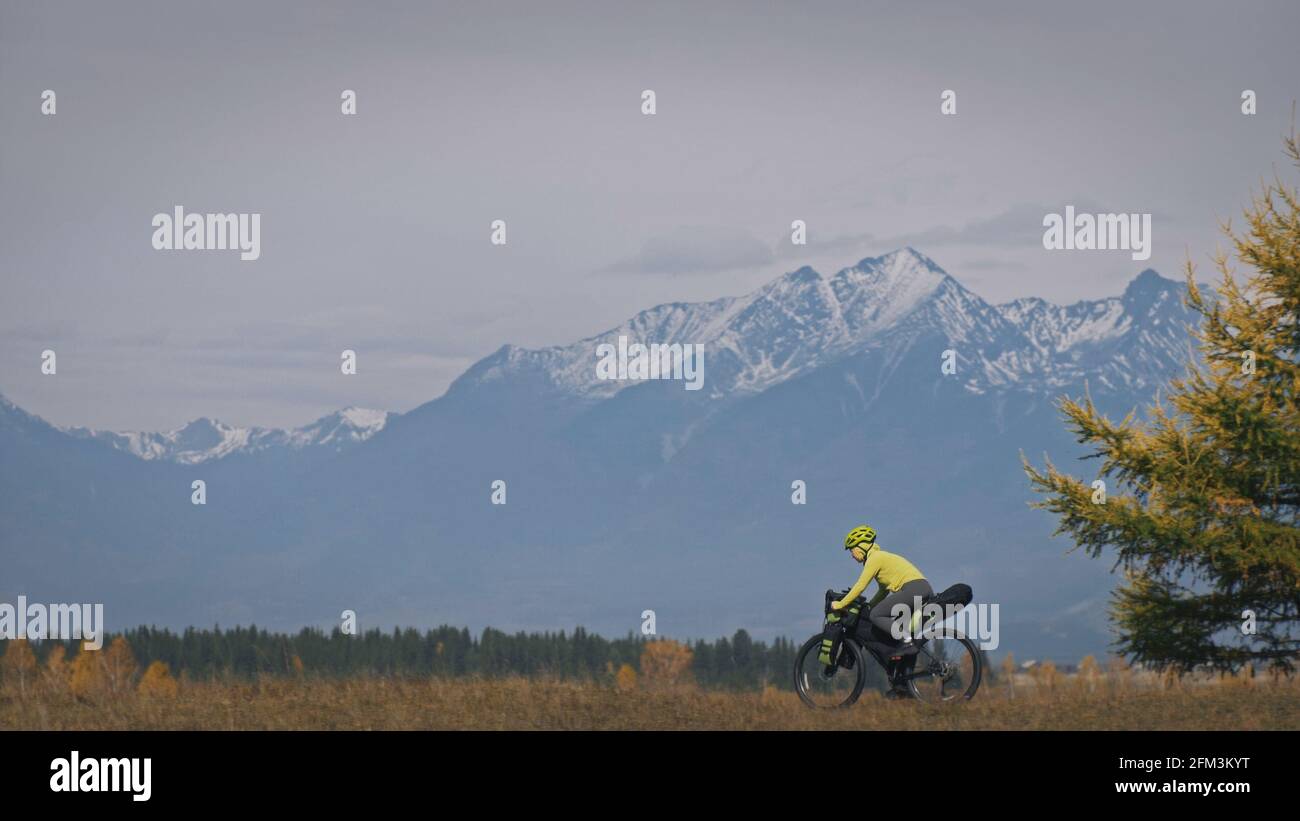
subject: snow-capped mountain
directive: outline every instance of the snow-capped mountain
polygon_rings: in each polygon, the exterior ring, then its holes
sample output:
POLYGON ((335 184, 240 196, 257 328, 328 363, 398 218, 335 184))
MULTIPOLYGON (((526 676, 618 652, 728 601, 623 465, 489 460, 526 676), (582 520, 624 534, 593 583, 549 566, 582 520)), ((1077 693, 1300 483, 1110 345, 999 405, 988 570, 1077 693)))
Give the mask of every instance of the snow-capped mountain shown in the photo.
POLYGON ((1106 390, 1143 389, 1165 382, 1173 369, 1190 359, 1192 349, 1186 325, 1195 321, 1195 314, 1180 302, 1186 286, 1164 278, 1148 268, 1131 281, 1122 296, 1058 306, 1036 298, 1021 299, 999 306, 1000 312, 1021 329, 1033 348, 1045 387, 1050 388, 1073 384, 1086 377, 1106 390))
POLYGON ((1180 301, 1183 285, 1147 269, 1132 282, 1122 296, 1061 306, 1030 297, 994 307, 964 287, 929 258, 909 247, 879 257, 867 258, 828 277, 807 266, 787 274, 749 294, 701 303, 670 303, 645 310, 615 328, 568 345, 532 350, 507 345, 469 369, 453 387, 453 391, 530 374, 563 395, 593 401, 608 399, 637 383, 596 378, 596 347, 626 337, 630 343, 703 344, 707 387, 712 398, 752 395, 847 356, 871 350, 896 351, 924 334, 939 334, 951 342, 958 358, 960 380, 974 394, 996 389, 1048 392, 1093 378, 1101 389, 1144 388, 1160 381, 1186 359, 1189 312, 1180 301))
POLYGON ((320 418, 305 426, 292 429, 244 428, 231 426, 206 417, 197 419, 176 430, 165 432, 118 432, 69 427, 66 432, 76 437, 98 440, 143 459, 195 464, 223 458, 236 453, 255 453, 275 448, 298 450, 313 448, 328 448, 336 451, 365 441, 385 427, 391 415, 386 411, 349 407, 320 418))
POLYGON ((879 258, 867 259, 828 278, 807 266, 791 272, 744 296, 724 298, 704 303, 670 303, 647 309, 615 328, 568 345, 532 350, 507 345, 466 372, 453 390, 527 371, 544 374, 548 382, 564 394, 596 400, 609 398, 635 383, 597 379, 595 371, 595 347, 627 337, 630 343, 703 344, 712 396, 754 394, 836 358, 866 342, 907 316, 946 282, 956 283, 929 259, 909 248, 879 258))

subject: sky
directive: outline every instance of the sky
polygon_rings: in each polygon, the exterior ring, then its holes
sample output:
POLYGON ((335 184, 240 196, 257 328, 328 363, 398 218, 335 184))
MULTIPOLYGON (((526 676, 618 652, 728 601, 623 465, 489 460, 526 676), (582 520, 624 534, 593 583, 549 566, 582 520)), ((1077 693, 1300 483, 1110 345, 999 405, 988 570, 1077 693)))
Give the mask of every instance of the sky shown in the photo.
POLYGON ((202 415, 238 425, 297 426, 349 404, 403 412, 439 396, 470 364, 506 343, 538 348, 591 336, 654 304, 741 294, 805 263, 826 273, 910 244, 990 302, 1035 295, 1062 303, 1114 295, 1145 266, 1177 278, 1190 257, 1206 280, 1221 221, 1235 216, 1274 172, 1294 177, 1280 150, 1300 88, 1300 3, 1198 3, 735 3, 28 3, 0 0, 0 394, 56 424, 123 430, 168 430, 202 415), (1124 251, 1056 252, 1042 248, 1043 217, 1071 205, 1095 212, 1151 213, 1153 254, 1143 263, 1124 251), (261 214, 261 258, 247 263, 235 252, 154 250, 152 217, 180 205, 188 211, 261 214), (339 373, 342 350, 357 351, 357 375, 339 373), (807 223, 808 245, 790 244, 791 221, 807 223), (340 113, 342 90, 357 92, 356 116, 340 113), (41 352, 57 353, 57 375, 41 374, 41 352), (1242 90, 1257 93, 1257 114, 1241 114, 1242 90), (508 243, 492 245, 490 224, 504 219, 508 243), (940 114, 941 93, 956 92, 956 115, 940 114), (56 91, 56 114, 41 114, 43 90, 56 91), (643 90, 656 92, 656 114, 641 114, 643 90))

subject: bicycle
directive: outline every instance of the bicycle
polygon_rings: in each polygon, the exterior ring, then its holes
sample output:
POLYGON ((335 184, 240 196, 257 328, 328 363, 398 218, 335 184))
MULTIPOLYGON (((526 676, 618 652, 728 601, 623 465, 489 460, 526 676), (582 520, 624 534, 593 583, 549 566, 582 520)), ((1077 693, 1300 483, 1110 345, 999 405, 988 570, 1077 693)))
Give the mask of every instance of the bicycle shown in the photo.
MULTIPOLYGON (((860 596, 840 611, 833 611, 830 604, 848 591, 826 590, 823 631, 810 638, 802 647, 795 659, 795 689, 804 703, 813 708, 828 709, 848 707, 857 701, 868 680, 866 660, 869 655, 883 668, 892 687, 904 690, 914 699, 929 702, 941 702, 973 698, 982 678, 982 657, 975 643, 966 637, 953 635, 951 629, 926 630, 933 625, 933 619, 914 634, 915 655, 902 655, 896 652, 902 643, 869 622, 865 597, 860 596), (818 659, 825 640, 830 640, 832 657, 829 666, 818 659)), ((922 604, 966 606, 971 601, 971 588, 959 583, 939 594, 926 598, 922 604)))

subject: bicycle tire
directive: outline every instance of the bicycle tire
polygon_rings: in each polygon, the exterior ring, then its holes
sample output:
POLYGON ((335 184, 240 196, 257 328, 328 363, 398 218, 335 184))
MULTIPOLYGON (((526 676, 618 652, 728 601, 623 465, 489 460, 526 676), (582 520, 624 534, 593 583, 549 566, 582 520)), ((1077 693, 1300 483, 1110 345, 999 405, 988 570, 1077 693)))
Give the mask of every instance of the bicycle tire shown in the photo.
POLYGON ((805 665, 807 654, 819 652, 824 634, 818 633, 811 637, 802 647, 796 657, 794 667, 794 679, 795 691, 806 705, 814 709, 840 709, 850 706, 858 700, 865 686, 867 678, 866 659, 861 649, 854 641, 847 639, 841 642, 841 656, 845 653, 851 654, 853 662, 851 671, 840 669, 855 674, 854 684, 840 704, 822 705, 814 701, 810 692, 810 684, 805 673, 805 665))
POLYGON ((908 688, 914 699, 928 703, 943 703, 960 699, 969 701, 976 693, 982 680, 982 656, 974 642, 967 637, 948 639, 954 641, 963 646, 971 661, 972 666, 971 679, 964 691, 949 698, 935 699, 923 695, 916 682, 918 677, 908 678, 908 688))

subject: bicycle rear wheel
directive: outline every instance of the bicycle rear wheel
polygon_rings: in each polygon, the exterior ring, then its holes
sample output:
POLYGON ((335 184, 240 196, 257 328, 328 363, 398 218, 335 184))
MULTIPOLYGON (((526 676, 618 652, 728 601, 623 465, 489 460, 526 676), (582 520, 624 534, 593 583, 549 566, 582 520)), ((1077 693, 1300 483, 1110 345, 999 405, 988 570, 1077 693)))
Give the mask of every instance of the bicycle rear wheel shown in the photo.
POLYGON ((924 642, 918 651, 911 671, 907 676, 910 691, 919 700, 930 702, 945 702, 961 698, 970 699, 978 688, 982 675, 981 657, 976 646, 969 638, 945 637, 934 637, 924 642))
POLYGON ((829 666, 822 664, 818 657, 823 636, 819 633, 810 638, 803 646, 796 657, 794 673, 796 691, 803 702, 809 706, 818 709, 831 709, 850 706, 858 699, 866 682, 866 661, 860 648, 852 640, 845 640, 840 643, 839 657, 836 664, 829 666))

